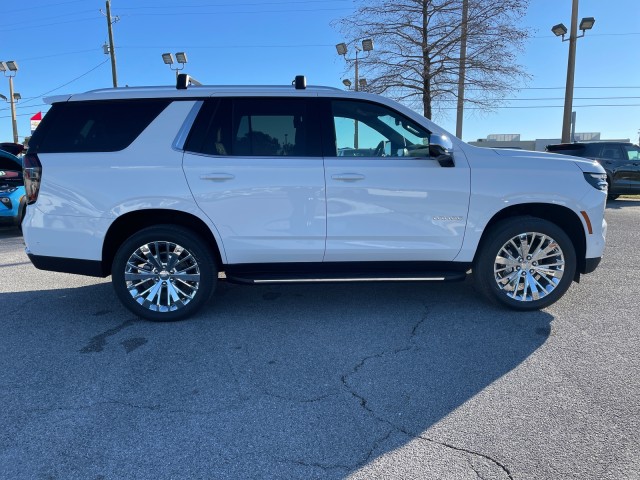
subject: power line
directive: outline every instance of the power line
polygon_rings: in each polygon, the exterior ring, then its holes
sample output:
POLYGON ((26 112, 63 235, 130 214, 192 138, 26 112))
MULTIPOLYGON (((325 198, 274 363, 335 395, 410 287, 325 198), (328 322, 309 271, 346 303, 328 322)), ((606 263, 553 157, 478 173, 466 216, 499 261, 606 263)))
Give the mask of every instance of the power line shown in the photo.
MULTIPOLYGON (((102 62, 89 70, 67 82, 53 89, 43 93, 35 97, 31 97, 34 99, 38 99, 43 97, 48 94, 60 89, 76 81, 94 71, 109 61, 109 59, 107 59, 102 62)), ((28 100, 22 103, 22 106, 30 102, 34 100, 28 100)))
MULTIPOLYGON (((636 96, 632 96, 616 97, 609 96, 607 97, 573 97, 573 100, 611 100, 634 99, 640 99, 640 97, 636 96)), ((504 98, 501 100, 508 101, 543 101, 560 100, 564 100, 564 97, 543 97, 539 98, 504 98)))
MULTIPOLYGON (((44 7, 40 6, 31 6, 33 7, 28 7, 7 11, 3 11, 3 15, 30 10, 37 9, 41 9, 44 7)), ((70 4, 77 3, 86 3, 86 0, 71 0, 69 1, 46 5, 46 7, 50 7, 70 4)))
POLYGON ((213 8, 231 6, 235 7, 240 6, 251 6, 274 5, 303 4, 316 3, 334 3, 338 2, 343 3, 350 0, 282 0, 284 1, 264 2, 240 3, 212 4, 186 5, 181 4, 177 10, 176 7, 167 7, 154 5, 152 6, 130 7, 118 7, 119 10, 137 10, 160 9, 167 10, 182 11, 186 8, 213 8))
POLYGON ((256 10, 234 11, 223 11, 201 12, 186 12, 164 13, 131 13, 122 15, 122 17, 142 16, 146 17, 151 16, 165 16, 176 17, 180 16, 205 15, 250 14, 267 13, 276 13, 307 12, 311 13, 323 11, 352 11, 352 8, 315 8, 313 9, 293 9, 271 10, 256 10))
MULTIPOLYGON (((620 33, 590 33, 588 37, 609 36, 631 36, 640 35, 640 32, 622 32, 620 33)), ((549 39, 556 38, 556 36, 549 34, 550 35, 538 36, 533 36, 529 38, 536 39, 549 39)))
POLYGON ((65 24, 82 22, 92 20, 100 20, 102 19, 96 16, 94 17, 90 17, 58 22, 42 24, 29 24, 21 23, 20 26, 10 28, 0 27, 0 31, 8 32, 11 31, 24 31, 27 29, 39 28, 41 27, 62 25, 65 24))
MULTIPOLYGON (((558 108, 563 108, 563 105, 549 105, 537 106, 529 105, 527 106, 506 106, 482 107, 465 107, 465 110, 483 110, 506 109, 535 109, 558 108)), ((593 104, 589 105, 573 105, 573 108, 604 107, 640 107, 640 104, 593 104)), ((447 110, 455 110, 457 107, 443 107, 440 109, 447 110)))
POLYGON ((168 49, 172 48, 189 49, 215 49, 238 48, 249 48, 254 49, 259 48, 263 48, 267 49, 272 48, 320 48, 335 47, 331 44, 311 44, 305 45, 298 44, 294 45, 221 45, 199 46, 187 46, 183 45, 171 47, 167 45, 155 46, 133 46, 125 45, 117 47, 120 49, 168 49))
POLYGON ((96 52, 99 48, 91 48, 93 49, 88 49, 70 52, 59 53, 55 54, 39 56, 35 57, 20 58, 20 62, 26 61, 37 60, 62 56, 72 55, 76 54, 92 52, 96 52))

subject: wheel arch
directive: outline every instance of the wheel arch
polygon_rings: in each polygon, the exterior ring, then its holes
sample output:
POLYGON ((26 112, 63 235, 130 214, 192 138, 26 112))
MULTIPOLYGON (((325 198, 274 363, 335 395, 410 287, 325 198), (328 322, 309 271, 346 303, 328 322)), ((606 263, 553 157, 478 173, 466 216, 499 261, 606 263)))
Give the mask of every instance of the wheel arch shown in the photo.
POLYGON ((495 224, 505 219, 520 216, 528 216, 543 219, 552 222, 564 231, 569 237, 573 243, 575 249, 577 262, 576 275, 576 281, 579 274, 584 272, 586 268, 586 240, 585 231, 581 220, 575 212, 567 207, 555 204, 539 203, 528 203, 510 206, 496 213, 490 220, 485 227, 474 257, 474 262, 482 248, 489 232, 495 224))
POLYGON ((118 217, 111 225, 106 233, 102 251, 102 264, 105 275, 111 274, 111 265, 117 250, 122 243, 134 233, 145 228, 158 225, 178 225, 193 231, 199 235, 210 247, 217 265, 221 266, 223 263, 219 245, 209 226, 203 220, 192 214, 182 211, 159 209, 145 209, 130 212, 118 217))

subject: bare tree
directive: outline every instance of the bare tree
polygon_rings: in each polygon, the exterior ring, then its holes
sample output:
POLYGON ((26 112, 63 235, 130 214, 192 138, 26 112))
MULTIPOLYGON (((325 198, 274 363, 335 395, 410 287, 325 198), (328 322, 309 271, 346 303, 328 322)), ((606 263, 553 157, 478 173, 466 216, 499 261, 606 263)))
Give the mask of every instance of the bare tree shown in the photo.
MULTIPOLYGON (((362 38, 373 38, 376 49, 368 56, 360 59, 361 74, 368 77, 368 90, 386 95, 414 106, 421 103, 425 117, 432 118, 433 108, 452 106, 456 103, 462 32, 462 0, 355 0, 357 7, 355 13, 334 23, 353 46, 362 38)), ((514 90, 529 78, 521 65, 517 64, 517 55, 530 35, 527 30, 518 26, 527 9, 529 0, 468 0, 467 44, 465 61, 466 71, 466 88, 465 103, 486 109, 498 106, 507 93, 514 90)))

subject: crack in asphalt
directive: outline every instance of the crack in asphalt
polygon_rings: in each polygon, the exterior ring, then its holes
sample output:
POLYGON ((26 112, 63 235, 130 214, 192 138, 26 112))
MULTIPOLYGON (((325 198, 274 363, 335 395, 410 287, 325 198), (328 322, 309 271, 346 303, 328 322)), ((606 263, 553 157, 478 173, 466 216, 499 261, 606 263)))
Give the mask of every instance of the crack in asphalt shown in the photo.
POLYGON ((107 343, 107 338, 111 336, 115 335, 124 329, 136 323, 136 320, 132 319, 124 322, 117 326, 91 338, 88 344, 80 350, 80 353, 97 353, 103 351, 107 343))
MULTIPOLYGON (((396 431, 416 440, 424 441, 463 453, 469 455, 479 457, 492 463, 502 470, 507 476, 509 480, 513 480, 513 476, 507 467, 497 460, 485 454, 464 448, 456 446, 446 442, 436 440, 432 438, 416 435, 400 426, 385 418, 380 416, 369 407, 367 399, 350 386, 348 381, 349 377, 354 375, 369 361, 373 359, 379 359, 387 355, 397 355, 398 353, 410 351, 416 348, 412 343, 418 334, 418 331, 428 318, 429 310, 425 304, 425 312, 412 328, 408 341, 409 345, 389 351, 385 351, 365 357, 357 363, 350 372, 341 376, 341 380, 344 388, 357 400, 361 407, 375 419, 390 426, 391 428, 384 438, 377 440, 364 461, 357 464, 356 469, 364 466, 369 460, 372 455, 374 450, 384 441, 389 438, 392 432, 396 431)), ((483 477, 471 464, 470 467, 481 480, 483 477)))
MULTIPOLYGON (((509 470, 505 465, 491 457, 485 454, 464 448, 453 445, 446 442, 439 441, 428 437, 424 437, 420 435, 418 436, 412 436, 417 439, 426 441, 435 444, 464 453, 471 455, 480 457, 496 465, 507 475, 510 480, 513 480, 513 476, 509 470)), ((482 478, 475 468, 471 467, 481 479, 482 478)))
POLYGON ((338 396, 340 394, 337 392, 329 393, 315 397, 307 398, 299 399, 301 398, 294 398, 286 396, 280 395, 266 391, 267 390, 262 390, 262 394, 266 396, 289 402, 305 404, 318 402, 326 399, 332 397, 338 396))

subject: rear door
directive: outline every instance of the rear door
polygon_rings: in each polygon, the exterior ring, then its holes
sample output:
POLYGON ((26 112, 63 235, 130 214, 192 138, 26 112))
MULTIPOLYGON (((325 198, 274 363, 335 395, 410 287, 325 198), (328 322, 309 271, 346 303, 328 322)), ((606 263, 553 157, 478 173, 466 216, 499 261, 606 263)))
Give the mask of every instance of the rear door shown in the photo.
POLYGON ((190 187, 197 203, 217 228, 229 263, 321 262, 324 254, 326 229, 325 185, 321 143, 313 99, 268 97, 254 98, 241 97, 205 100, 186 143, 183 167, 190 187))
POLYGON ((626 159, 626 180, 628 183, 629 192, 640 192, 640 147, 633 145, 623 145, 622 147, 624 155, 626 159))
POLYGON ((614 143, 602 143, 600 146, 600 151, 597 157, 605 169, 611 171, 612 183, 612 192, 621 191, 629 190, 631 181, 634 175, 634 164, 630 161, 628 156, 622 145, 614 143))
POLYGON ((470 189, 470 169, 462 152, 455 156, 455 166, 442 166, 430 154, 429 144, 430 132, 398 112, 380 104, 355 100, 333 99, 329 101, 328 135, 333 137, 332 148, 325 157, 325 174, 327 189, 327 243, 325 261, 449 261, 454 259, 462 245, 467 217, 470 189))

